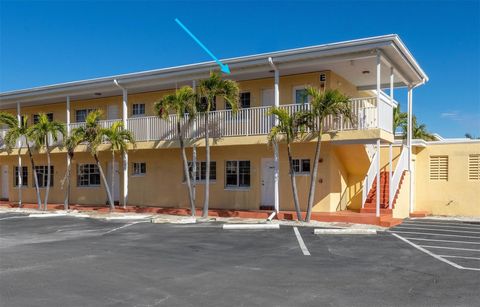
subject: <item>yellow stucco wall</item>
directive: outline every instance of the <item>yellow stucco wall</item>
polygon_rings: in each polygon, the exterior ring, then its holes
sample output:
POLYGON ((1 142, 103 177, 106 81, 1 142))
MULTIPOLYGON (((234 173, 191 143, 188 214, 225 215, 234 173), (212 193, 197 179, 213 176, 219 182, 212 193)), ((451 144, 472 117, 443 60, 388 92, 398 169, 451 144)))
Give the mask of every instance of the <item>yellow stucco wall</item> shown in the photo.
POLYGON ((414 156, 415 162, 415 210, 425 210, 430 212, 435 215, 447 215, 480 216, 480 180, 468 180, 468 156, 471 154, 480 154, 480 142, 471 143, 449 144, 440 144, 436 145, 430 144, 425 148, 416 148, 416 155, 414 156), (448 156, 448 181, 431 180, 429 174, 429 160, 431 155, 444 155, 448 156))

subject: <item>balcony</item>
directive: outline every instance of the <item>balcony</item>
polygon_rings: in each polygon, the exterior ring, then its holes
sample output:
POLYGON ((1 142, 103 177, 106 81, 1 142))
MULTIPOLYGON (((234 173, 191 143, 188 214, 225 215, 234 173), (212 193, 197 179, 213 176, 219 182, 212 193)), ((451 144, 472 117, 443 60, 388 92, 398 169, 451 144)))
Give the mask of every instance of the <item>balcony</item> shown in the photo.
MULTIPOLYGON (((268 114, 270 107, 254 107, 238 110, 235 114, 230 110, 210 111, 208 118, 208 125, 211 138, 217 138, 243 136, 254 136, 267 135, 273 126, 275 118, 268 114)), ((354 98, 350 100, 354 123, 345 122, 342 118, 329 117, 324 120, 324 132, 355 130, 381 129, 387 132, 392 132, 392 113, 393 107, 388 96, 382 92, 378 102, 376 97, 354 98)), ((134 135, 137 142, 146 141, 172 141, 177 139, 176 126, 179 119, 176 115, 170 115, 168 120, 164 120, 155 116, 131 118, 127 119, 128 128, 134 135)), ((198 114, 197 118, 192 121, 185 132, 185 139, 199 139, 204 137, 206 125, 205 120, 205 114, 198 114)), ((281 105, 280 108, 286 109, 290 114, 302 110, 308 110, 311 105, 292 104, 288 105, 281 105)), ((102 120, 99 124, 105 128, 110 127, 112 123, 119 120, 102 120)), ((2 146, 2 140, 7 130, 0 130, 0 146, 2 146)), ((81 126, 85 123, 72 123, 69 127, 73 129, 81 126)), ((188 120, 188 116, 182 120, 181 126, 185 126, 188 120)))

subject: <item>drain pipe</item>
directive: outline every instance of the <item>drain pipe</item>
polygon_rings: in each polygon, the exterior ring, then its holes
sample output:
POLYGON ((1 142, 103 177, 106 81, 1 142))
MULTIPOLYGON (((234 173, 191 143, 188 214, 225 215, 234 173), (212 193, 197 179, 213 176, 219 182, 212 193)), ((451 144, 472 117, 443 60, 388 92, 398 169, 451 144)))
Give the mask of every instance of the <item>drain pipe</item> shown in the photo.
MULTIPOLYGON (((270 221, 278 214, 279 210, 279 157, 278 144, 274 142, 274 202, 274 210, 267 219, 267 221, 270 221)), ((279 107, 279 71, 277 67, 274 63, 272 57, 269 57, 268 60, 269 64, 272 68, 274 72, 275 83, 274 88, 274 97, 275 107, 279 107)), ((278 125, 278 118, 275 117, 274 121, 274 125, 278 125)))

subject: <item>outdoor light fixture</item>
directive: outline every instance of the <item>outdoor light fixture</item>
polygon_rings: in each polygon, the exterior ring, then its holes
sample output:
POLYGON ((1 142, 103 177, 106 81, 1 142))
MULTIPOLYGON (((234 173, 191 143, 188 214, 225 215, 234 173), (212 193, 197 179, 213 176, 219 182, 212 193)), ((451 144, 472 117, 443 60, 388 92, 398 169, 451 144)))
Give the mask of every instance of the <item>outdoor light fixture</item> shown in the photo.
POLYGON ((368 74, 371 72, 369 70, 366 70, 362 71, 362 74, 368 74))

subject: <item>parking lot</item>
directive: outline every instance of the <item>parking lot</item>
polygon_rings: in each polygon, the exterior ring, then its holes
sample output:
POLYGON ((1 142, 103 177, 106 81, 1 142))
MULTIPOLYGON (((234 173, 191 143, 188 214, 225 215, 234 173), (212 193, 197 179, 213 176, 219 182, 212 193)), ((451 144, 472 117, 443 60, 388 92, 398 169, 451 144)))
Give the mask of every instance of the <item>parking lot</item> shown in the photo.
POLYGON ((215 222, 183 225, 177 224, 151 224, 148 220, 112 221, 64 216, 52 217, 32 217, 19 213, 0 213, 0 306, 312 306, 415 306, 424 305, 447 306, 474 306, 480 301, 480 271, 470 269, 478 268, 480 243, 480 225, 458 222, 443 222, 427 220, 410 220, 388 232, 382 232, 376 235, 313 235, 313 228, 281 226, 279 230, 222 230, 221 223, 215 222), (308 253, 300 246, 299 236, 308 253))

